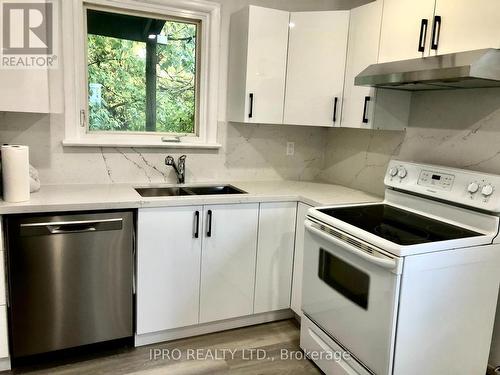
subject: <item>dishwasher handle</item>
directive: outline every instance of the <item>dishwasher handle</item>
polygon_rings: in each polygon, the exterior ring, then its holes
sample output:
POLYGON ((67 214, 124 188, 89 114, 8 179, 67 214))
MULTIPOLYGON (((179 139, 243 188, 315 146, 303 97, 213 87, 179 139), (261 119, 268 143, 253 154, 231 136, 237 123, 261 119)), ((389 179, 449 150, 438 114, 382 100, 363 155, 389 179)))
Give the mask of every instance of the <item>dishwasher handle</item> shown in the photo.
POLYGON ((48 231, 52 234, 78 233, 93 232, 97 231, 96 227, 94 225, 90 224, 69 224, 67 225, 47 226, 48 231))
POLYGON ((115 219, 91 220, 72 221, 58 222, 26 223, 20 224, 20 236, 51 235, 77 233, 85 233, 103 231, 118 230, 122 230, 123 218, 113 218, 115 219))

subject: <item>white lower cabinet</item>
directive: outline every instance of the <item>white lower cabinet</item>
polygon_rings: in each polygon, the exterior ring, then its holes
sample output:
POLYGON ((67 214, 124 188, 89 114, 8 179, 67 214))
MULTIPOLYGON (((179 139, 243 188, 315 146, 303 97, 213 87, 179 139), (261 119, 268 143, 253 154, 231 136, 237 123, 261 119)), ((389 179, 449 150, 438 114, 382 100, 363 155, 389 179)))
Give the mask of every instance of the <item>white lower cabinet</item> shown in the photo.
MULTIPOLYGON (((9 357, 8 334, 7 316, 6 299, 5 267, 4 235, 3 230, 2 222, 2 218, 0 215, 0 360, 9 357)), ((0 371, 2 371, 10 367, 3 367, 0 361, 0 371)))
POLYGON ((289 308, 291 291, 294 244, 297 202, 279 202, 277 203, 262 203, 260 206, 258 240, 255 294, 254 313, 260 313, 289 308))
POLYGON ((140 209, 138 216, 137 259, 137 333, 141 334, 154 332, 191 325, 198 324, 201 250, 201 230, 202 206, 190 206, 188 207, 179 207, 140 209), (196 229, 199 224, 200 229, 196 239, 196 229))
POLYGON ((0 359, 3 358, 9 357, 8 338, 7 314, 6 306, 4 305, 0 307, 0 359))
POLYGON ((296 314, 301 315, 302 293, 302 275, 303 267, 304 245, 304 223, 307 213, 311 206, 299 202, 298 204, 296 225, 295 234, 295 250, 293 268, 292 294, 291 297, 291 308, 296 314))
POLYGON ((201 273, 200 316, 200 323, 204 323, 248 315, 253 313, 255 273, 259 203, 249 204, 213 205, 204 207, 203 243, 201 273))
POLYGON ((137 335, 144 335, 201 324, 286 309, 290 307, 297 209, 297 202, 273 202, 269 203, 250 203, 154 208, 143 208, 138 210, 137 239, 137 335))

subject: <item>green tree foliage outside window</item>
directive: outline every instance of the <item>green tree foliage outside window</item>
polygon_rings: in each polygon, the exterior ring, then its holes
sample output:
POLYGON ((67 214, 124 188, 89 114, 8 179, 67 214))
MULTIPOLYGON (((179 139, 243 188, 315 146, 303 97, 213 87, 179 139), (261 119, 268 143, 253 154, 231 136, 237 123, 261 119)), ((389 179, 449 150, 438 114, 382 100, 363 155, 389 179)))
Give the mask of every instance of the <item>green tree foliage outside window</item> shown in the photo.
MULTIPOLYGON (((142 42, 88 33, 88 37, 89 131, 146 132, 146 42, 142 42)), ((195 133, 197 50, 197 24, 172 21, 166 21, 161 31, 157 36, 156 53, 156 132, 169 133, 195 133)))

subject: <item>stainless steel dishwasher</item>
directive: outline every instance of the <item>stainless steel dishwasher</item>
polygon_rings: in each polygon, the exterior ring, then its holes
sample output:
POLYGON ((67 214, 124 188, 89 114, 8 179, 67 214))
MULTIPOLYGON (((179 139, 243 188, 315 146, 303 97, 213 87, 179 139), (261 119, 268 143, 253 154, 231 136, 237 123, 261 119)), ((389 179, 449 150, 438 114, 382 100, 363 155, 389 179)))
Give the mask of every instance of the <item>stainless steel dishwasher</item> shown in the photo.
POLYGON ((5 219, 7 238, 9 286, 9 321, 11 344, 11 355, 16 358, 133 336, 134 251, 133 212, 111 212, 53 216, 10 216, 5 219))

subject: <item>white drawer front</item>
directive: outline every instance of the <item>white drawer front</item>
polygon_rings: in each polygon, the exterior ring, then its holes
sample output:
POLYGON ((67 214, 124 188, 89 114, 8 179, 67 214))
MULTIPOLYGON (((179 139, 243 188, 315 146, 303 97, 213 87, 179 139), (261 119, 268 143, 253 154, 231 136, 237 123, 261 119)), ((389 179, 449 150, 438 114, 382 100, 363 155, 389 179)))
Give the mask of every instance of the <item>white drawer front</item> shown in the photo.
POLYGON ((370 373, 350 357, 344 355, 343 349, 327 336, 322 330, 317 327, 303 314, 301 321, 300 346, 305 352, 326 375, 370 375, 370 373))
POLYGON ((8 340, 7 317, 7 313, 6 306, 0 306, 0 358, 5 358, 9 356, 8 345, 8 340))

